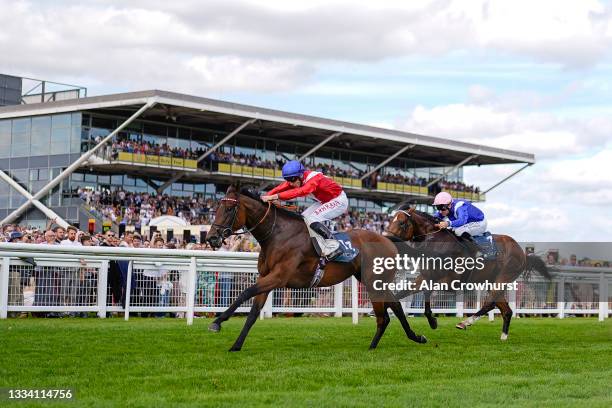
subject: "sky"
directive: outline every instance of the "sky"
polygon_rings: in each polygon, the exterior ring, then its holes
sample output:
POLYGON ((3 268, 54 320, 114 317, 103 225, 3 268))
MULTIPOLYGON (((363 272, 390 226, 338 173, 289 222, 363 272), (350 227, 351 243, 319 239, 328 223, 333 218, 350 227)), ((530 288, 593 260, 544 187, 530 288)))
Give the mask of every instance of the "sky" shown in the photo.
MULTIPOLYGON (((536 154, 537 163, 489 193, 486 202, 477 204, 486 213, 491 232, 511 235, 520 241, 609 241, 612 236, 612 220, 609 209, 612 198, 612 11, 610 2, 591 0, 485 1, 426 0, 422 1, 217 1, 18 1, 0 0, 3 24, 0 33, 0 72, 84 85, 91 95, 152 89, 161 89, 390 128, 536 154)), ((517 166, 467 167, 464 180, 485 190, 515 170, 517 166)))

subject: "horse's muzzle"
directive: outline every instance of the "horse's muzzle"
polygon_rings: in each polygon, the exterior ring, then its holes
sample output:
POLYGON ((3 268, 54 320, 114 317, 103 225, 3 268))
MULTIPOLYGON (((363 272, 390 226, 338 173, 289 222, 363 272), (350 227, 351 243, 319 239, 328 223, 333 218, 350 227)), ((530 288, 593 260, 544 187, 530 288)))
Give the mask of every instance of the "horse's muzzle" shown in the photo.
POLYGON ((222 245, 223 240, 221 236, 216 235, 208 238, 207 239, 207 240, 211 246, 212 247, 216 249, 221 247, 222 245))

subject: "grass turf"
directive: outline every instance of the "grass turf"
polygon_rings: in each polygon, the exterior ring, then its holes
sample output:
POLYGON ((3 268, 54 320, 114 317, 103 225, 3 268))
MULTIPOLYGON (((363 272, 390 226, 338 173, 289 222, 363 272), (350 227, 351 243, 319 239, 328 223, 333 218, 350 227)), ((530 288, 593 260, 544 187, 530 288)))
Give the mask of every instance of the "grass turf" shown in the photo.
MULTIPOLYGON (((196 319, 190 328, 182 319, 132 319, 128 322, 118 319, 12 319, 0 321, 0 387, 33 388, 75 388, 75 400, 62 403, 67 406, 140 406, 144 407, 237 406, 339 406, 362 407, 397 406, 532 406, 537 407, 612 406, 612 319, 601 323, 593 319, 519 319, 513 321, 508 342, 499 341, 501 321, 480 321, 465 332, 454 329, 456 318, 441 318, 437 331, 430 330, 424 318, 409 319, 415 331, 426 335, 430 341, 423 346, 406 339, 397 319, 393 319, 377 350, 367 351, 376 324, 373 318, 362 318, 356 327, 348 318, 275 318, 257 322, 240 353, 228 353, 245 319, 237 317, 225 323, 220 334, 205 330, 211 319, 196 319)), ((37 404, 21 401, 13 405, 22 407, 37 404)), ((37 406, 56 406, 47 401, 37 406)))

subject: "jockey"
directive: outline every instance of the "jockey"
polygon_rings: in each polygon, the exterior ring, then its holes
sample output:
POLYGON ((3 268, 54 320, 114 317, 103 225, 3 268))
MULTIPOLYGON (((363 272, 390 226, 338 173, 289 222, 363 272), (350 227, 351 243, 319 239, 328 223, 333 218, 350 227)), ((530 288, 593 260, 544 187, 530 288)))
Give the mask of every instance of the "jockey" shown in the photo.
POLYGON ((438 211, 435 216, 443 220, 434 226, 441 228, 451 228, 455 234, 463 238, 467 241, 477 250, 479 250, 471 236, 484 234, 486 232, 487 222, 482 211, 473 205, 470 201, 461 199, 453 199, 451 195, 447 192, 440 192, 435 197, 433 204, 438 211))
POLYGON ((320 172, 306 170, 300 162, 294 160, 286 163, 282 169, 282 175, 285 181, 260 198, 265 202, 279 200, 290 200, 297 197, 311 196, 318 201, 306 209, 302 214, 306 221, 310 235, 318 245, 319 253, 328 260, 332 260, 342 252, 339 242, 333 238, 332 232, 322 222, 337 218, 346 212, 348 208, 348 198, 340 185, 320 172))

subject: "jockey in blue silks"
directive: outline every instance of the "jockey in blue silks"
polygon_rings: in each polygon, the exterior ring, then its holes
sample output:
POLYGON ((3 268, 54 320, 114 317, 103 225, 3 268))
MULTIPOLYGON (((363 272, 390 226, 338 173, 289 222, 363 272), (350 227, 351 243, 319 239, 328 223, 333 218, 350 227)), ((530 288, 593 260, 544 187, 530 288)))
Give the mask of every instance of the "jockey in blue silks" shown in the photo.
POLYGON ((477 246, 471 236, 481 235, 485 233, 487 228, 487 221, 482 211, 472 204, 470 201, 462 199, 453 199, 451 195, 447 192, 441 192, 436 195, 433 204, 437 210, 436 217, 443 220, 435 225, 440 229, 449 228, 458 236, 463 238, 468 241, 475 247, 477 246))

